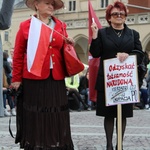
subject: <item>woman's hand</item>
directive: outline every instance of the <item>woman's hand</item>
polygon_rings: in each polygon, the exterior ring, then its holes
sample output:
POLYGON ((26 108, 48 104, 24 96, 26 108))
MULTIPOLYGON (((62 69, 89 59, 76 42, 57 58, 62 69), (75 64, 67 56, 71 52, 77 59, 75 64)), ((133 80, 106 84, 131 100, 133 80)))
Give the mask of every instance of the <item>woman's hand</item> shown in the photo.
POLYGON ((120 62, 122 62, 126 60, 128 58, 129 54, 125 53, 117 53, 117 55, 116 55, 120 62))
POLYGON ((7 88, 3 87, 3 90, 7 90, 7 88))
POLYGON ((15 89, 17 91, 19 87, 21 84, 21 82, 13 82, 12 84, 11 82, 11 87, 15 89))
POLYGON ((74 45, 75 42, 74 42, 73 38, 68 37, 66 40, 66 43, 74 45))
POLYGON ((96 23, 94 21, 91 26, 92 32, 93 33, 92 38, 95 39, 97 38, 98 32, 98 28, 96 23))

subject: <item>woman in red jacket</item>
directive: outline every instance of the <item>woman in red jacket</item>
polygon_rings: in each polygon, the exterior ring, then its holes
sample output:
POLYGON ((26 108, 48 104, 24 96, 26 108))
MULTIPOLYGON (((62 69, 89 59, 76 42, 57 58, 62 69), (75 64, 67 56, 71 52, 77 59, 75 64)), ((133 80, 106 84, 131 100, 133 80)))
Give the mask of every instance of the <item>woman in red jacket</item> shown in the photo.
POLYGON ((62 54, 63 45, 66 41, 73 44, 73 39, 68 37, 66 31, 66 26, 64 23, 53 16, 53 12, 63 7, 64 3, 60 0, 26 0, 26 5, 38 13, 30 19, 25 21, 20 24, 20 28, 17 34, 16 39, 14 51, 13 64, 13 71, 12 86, 17 90, 22 83, 23 90, 23 95, 22 99, 23 103, 23 116, 21 136, 16 142, 20 142, 21 148, 24 148, 24 150, 57 150, 73 150, 73 144, 71 139, 69 114, 68 103, 66 94, 65 81, 64 83, 65 73, 64 62, 62 54))

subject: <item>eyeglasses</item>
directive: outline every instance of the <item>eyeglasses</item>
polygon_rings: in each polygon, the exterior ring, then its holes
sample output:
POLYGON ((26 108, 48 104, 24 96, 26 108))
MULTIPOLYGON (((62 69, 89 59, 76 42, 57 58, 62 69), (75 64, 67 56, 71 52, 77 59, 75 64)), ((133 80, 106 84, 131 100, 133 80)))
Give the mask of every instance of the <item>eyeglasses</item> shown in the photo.
POLYGON ((113 16, 115 18, 119 17, 119 15, 122 19, 123 18, 126 16, 124 12, 114 12, 110 15, 113 16))

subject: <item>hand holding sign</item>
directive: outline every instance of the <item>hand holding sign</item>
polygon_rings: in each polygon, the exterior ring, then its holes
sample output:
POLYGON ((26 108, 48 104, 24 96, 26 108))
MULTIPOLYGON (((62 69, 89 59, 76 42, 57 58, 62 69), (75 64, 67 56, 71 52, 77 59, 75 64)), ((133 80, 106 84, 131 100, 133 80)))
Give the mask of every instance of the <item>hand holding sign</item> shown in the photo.
POLYGON ((126 53, 117 53, 117 57, 120 61, 121 62, 125 61, 128 57, 130 55, 126 53))

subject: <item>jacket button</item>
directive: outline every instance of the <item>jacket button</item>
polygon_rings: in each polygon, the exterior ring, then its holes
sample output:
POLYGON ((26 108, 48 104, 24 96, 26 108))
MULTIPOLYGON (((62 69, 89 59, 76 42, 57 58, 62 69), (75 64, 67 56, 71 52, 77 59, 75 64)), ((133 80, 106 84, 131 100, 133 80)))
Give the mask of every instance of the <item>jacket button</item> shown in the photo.
POLYGON ((55 65, 55 62, 53 62, 53 65, 55 65))
POLYGON ((52 57, 54 57, 54 54, 52 54, 52 57))
POLYGON ((52 47, 53 46, 49 46, 50 50, 52 47))
POLYGON ((54 41, 57 39, 53 38, 53 42, 54 41))

